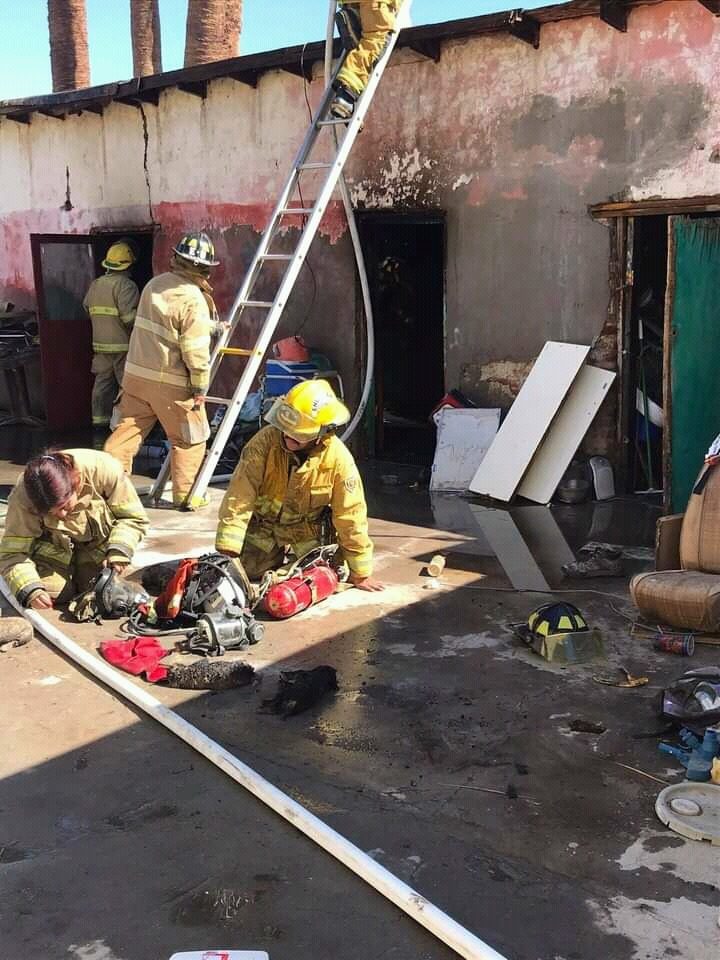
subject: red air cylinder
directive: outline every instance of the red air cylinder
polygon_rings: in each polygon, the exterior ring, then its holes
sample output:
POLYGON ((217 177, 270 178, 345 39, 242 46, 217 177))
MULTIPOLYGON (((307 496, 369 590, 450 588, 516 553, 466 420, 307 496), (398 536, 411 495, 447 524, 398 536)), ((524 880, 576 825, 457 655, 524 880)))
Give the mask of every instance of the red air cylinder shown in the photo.
POLYGON ((331 568, 325 565, 314 565, 307 568, 302 574, 272 586, 265 595, 264 602, 266 611, 275 619, 285 619, 293 616, 333 594, 339 582, 337 575, 331 568))

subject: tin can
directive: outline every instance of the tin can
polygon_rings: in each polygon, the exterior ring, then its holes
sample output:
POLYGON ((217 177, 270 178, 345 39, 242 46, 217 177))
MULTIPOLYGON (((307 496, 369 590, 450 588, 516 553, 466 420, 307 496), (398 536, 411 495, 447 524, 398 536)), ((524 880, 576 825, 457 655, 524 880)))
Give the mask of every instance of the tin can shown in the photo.
POLYGON ((682 656, 693 656, 695 648, 695 640, 693 634, 681 635, 683 634, 658 633, 654 641, 654 648, 660 651, 682 656))

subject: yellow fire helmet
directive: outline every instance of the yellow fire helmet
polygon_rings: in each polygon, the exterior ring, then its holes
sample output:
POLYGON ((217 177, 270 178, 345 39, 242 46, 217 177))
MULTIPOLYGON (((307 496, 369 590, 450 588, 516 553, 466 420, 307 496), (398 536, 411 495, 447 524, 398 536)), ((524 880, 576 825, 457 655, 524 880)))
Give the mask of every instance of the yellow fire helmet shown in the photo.
POLYGON ((125 242, 119 241, 111 245, 107 252, 106 257, 102 262, 102 265, 105 269, 115 271, 122 271, 127 269, 135 263, 135 256, 129 244, 125 242))
POLYGON ((321 379, 301 381, 291 389, 286 396, 278 398, 266 415, 265 420, 291 438, 301 443, 318 438, 331 431, 335 427, 347 423, 350 418, 350 413, 346 406, 339 400, 328 382, 321 379))

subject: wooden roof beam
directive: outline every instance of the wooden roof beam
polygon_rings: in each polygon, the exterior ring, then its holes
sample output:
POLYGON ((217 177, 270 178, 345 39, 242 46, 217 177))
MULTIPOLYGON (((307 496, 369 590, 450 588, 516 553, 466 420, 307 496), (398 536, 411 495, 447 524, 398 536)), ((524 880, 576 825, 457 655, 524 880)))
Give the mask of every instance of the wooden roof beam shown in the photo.
POLYGON ((407 49, 411 50, 425 58, 432 60, 437 64, 441 58, 441 41, 432 39, 418 39, 405 45, 407 49))
POLYGON ((148 103, 157 106, 159 102, 160 92, 160 88, 149 88, 151 89, 140 90, 130 95, 116 98, 116 102, 131 106, 139 109, 142 104, 148 103))
POLYGON ((536 49, 540 46, 540 33, 541 25, 539 21, 521 9, 517 9, 510 12, 507 23, 507 28, 510 34, 531 45, 536 49))
POLYGON ((310 83, 313 78, 313 58, 298 60, 297 63, 288 63, 283 65, 281 69, 284 71, 300 77, 310 83))
POLYGON ((230 73, 228 76, 235 81, 245 84, 253 88, 257 87, 260 71, 254 70, 247 70, 230 73))
POLYGON ((177 88, 184 92, 203 99, 207 99, 208 85, 208 80, 197 80, 195 81, 186 81, 177 83, 177 88))
POLYGON ((601 20, 616 30, 623 32, 627 32, 627 24, 629 12, 629 8, 624 0, 601 0, 599 12, 599 16, 601 20))

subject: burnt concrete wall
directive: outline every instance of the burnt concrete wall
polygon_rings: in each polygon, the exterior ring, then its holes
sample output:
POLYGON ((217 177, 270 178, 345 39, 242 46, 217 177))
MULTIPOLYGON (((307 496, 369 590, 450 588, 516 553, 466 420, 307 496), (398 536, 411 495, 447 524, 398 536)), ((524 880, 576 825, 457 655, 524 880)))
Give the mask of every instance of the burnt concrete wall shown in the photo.
MULTIPOLYGON (((610 199, 679 198, 720 192, 720 22, 699 3, 670 0, 630 11, 628 33, 620 33, 593 17, 546 24, 537 50, 505 34, 444 42, 439 64, 402 49, 392 61, 347 169, 355 202, 362 209, 445 211, 447 220, 446 331, 447 387, 459 386, 477 400, 508 405, 546 339, 596 343, 595 360, 610 367, 616 355, 615 330, 609 323, 609 228, 590 219, 587 205, 610 199)), ((164 269, 170 244, 183 229, 203 227, 213 233, 223 261, 215 284, 219 307, 227 310, 308 120, 301 79, 279 72, 263 75, 256 90, 228 79, 212 82, 206 101, 173 89, 163 93, 157 107, 134 108, 113 103, 101 117, 85 114, 62 122, 34 114, 30 126, 0 122, 0 162, 7 173, 0 185, 0 295, 31 306, 34 300, 29 232, 79 232, 157 222, 156 267, 164 269)), ((310 256, 316 279, 306 272, 294 296, 283 328, 289 333, 307 315, 305 335, 335 359, 356 398, 359 378, 354 272, 343 213, 334 205, 310 256)), ((595 449, 608 448, 613 424, 607 407, 595 449)), ((317 79, 308 90, 315 103, 323 86, 317 79)), ((291 228, 281 241, 289 245, 295 237, 291 228)))

